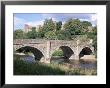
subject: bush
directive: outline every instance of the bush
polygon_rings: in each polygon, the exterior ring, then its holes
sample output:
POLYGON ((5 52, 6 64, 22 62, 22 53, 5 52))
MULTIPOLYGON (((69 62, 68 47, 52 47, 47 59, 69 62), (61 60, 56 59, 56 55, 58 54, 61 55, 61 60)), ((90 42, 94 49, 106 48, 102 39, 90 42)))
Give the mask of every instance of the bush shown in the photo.
POLYGON ((64 54, 62 50, 60 49, 57 50, 56 49, 52 55, 53 56, 64 56, 64 54))

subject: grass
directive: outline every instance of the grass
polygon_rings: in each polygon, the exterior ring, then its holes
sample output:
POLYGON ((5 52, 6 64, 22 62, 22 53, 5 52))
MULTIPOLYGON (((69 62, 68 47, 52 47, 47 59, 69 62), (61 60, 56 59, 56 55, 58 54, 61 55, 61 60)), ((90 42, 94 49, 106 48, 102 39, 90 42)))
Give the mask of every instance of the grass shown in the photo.
POLYGON ((97 74, 96 69, 92 68, 93 69, 89 69, 77 67, 73 67, 71 68, 70 66, 66 66, 62 64, 47 64, 38 62, 34 63, 29 63, 19 59, 14 59, 14 75, 96 75, 97 74))

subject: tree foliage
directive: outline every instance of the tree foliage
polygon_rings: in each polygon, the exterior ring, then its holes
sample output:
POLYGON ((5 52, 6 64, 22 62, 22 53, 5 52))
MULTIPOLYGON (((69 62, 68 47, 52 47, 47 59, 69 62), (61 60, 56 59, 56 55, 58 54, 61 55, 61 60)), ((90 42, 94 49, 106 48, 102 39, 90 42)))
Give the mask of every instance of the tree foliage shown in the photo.
POLYGON ((29 31, 27 34, 27 38, 31 39, 35 39, 37 37, 37 33, 35 29, 36 28, 32 28, 32 31, 29 31))
POLYGON ((68 31, 72 34, 70 35, 80 35, 81 33, 81 23, 79 19, 70 19, 67 21, 66 22, 64 25, 64 30, 70 30, 68 31))
POLYGON ((55 30, 55 24, 52 19, 45 19, 43 27, 43 30, 47 31, 45 32, 55 30))
POLYGON ((98 47, 96 45, 97 35, 96 37, 97 33, 97 27, 92 27, 92 24, 90 22, 86 21, 81 21, 78 19, 68 19, 62 26, 62 22, 60 21, 56 22, 52 20, 52 18, 50 19, 46 19, 44 20, 44 24, 38 28, 37 27, 38 32, 37 30, 36 32, 36 27, 32 27, 31 31, 30 31, 27 33, 23 32, 22 30, 18 30, 14 31, 14 39, 28 38, 31 39, 40 38, 51 39, 66 40, 70 40, 76 38, 76 35, 85 35, 88 37, 86 38, 93 39, 94 44, 93 45, 94 47, 98 47))
POLYGON ((45 38, 48 39, 54 39, 52 40, 56 39, 56 35, 54 31, 49 31, 45 33, 45 38))
POLYGON ((24 37, 24 35, 22 29, 17 29, 19 30, 15 30, 14 33, 14 39, 23 39, 24 37))
POLYGON ((89 32, 89 27, 92 27, 92 24, 91 23, 87 21, 83 21, 82 23, 81 21, 82 29, 83 34, 89 32))
POLYGON ((57 32, 59 30, 61 30, 62 24, 62 22, 60 21, 58 22, 56 22, 56 28, 57 32))

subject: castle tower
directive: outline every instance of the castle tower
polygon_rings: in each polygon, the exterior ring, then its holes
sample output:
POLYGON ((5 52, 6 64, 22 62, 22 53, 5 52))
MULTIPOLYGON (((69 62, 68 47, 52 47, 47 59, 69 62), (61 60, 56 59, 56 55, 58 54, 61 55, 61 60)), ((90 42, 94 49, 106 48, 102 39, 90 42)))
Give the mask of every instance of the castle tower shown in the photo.
POLYGON ((33 27, 27 24, 25 24, 24 27, 24 32, 26 32, 26 33, 30 31, 31 31, 32 28, 33 27))

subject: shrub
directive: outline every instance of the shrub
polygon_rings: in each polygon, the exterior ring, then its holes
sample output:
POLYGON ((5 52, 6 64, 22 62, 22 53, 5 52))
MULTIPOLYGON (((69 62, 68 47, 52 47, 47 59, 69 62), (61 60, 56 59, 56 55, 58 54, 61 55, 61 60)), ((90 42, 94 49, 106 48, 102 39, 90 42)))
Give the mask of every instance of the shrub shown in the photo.
POLYGON ((60 49, 57 50, 56 49, 52 55, 53 56, 64 56, 64 54, 62 50, 60 49))

